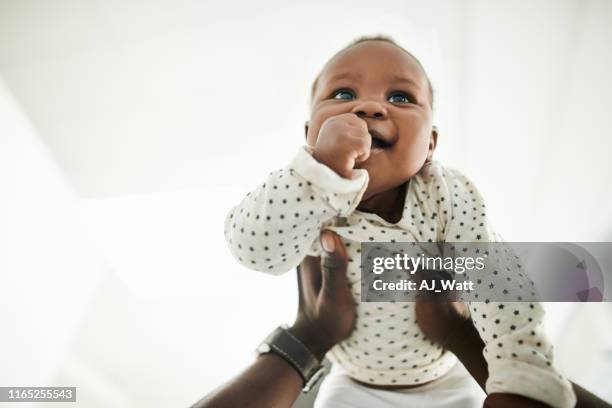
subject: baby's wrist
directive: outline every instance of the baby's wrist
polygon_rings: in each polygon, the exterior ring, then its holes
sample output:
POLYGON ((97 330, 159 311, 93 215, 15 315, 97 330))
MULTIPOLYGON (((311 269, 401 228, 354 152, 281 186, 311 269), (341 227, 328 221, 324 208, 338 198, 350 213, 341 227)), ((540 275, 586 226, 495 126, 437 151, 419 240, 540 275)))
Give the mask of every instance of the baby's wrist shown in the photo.
POLYGON ((336 153, 328 152, 321 152, 314 148, 311 154, 314 159, 321 164, 327 167, 333 171, 341 177, 347 179, 351 179, 351 169, 346 170, 342 168, 337 159, 338 155, 336 153))

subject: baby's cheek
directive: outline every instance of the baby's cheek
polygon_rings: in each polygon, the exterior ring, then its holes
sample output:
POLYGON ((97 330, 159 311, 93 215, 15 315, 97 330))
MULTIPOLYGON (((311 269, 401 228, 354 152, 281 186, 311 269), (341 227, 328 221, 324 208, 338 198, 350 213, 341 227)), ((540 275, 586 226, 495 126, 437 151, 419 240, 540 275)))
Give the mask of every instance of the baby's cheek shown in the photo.
POLYGON ((312 146, 316 144, 321 128, 326 120, 343 112, 337 112, 336 110, 328 108, 319 108, 312 112, 310 118, 308 122, 308 129, 306 137, 308 144, 312 146))
POLYGON ((424 161, 427 157, 427 153, 429 150, 429 141, 430 135, 421 133, 420 133, 411 137, 407 137, 397 143, 397 152, 399 156, 405 158, 407 162, 424 161))
POLYGON ((408 173, 416 174, 425 161, 427 157, 429 149, 429 138, 421 135, 416 137, 405 140, 405 141, 397 146, 398 148, 395 157, 398 166, 402 166, 408 173))

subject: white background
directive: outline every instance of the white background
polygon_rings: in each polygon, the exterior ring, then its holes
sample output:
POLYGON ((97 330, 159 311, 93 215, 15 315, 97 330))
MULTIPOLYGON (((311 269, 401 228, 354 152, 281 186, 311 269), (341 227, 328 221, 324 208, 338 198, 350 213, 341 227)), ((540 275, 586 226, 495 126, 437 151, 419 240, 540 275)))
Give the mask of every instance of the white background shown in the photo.
MULTIPOLYGON (((223 238, 223 219, 230 208, 272 170, 283 166, 302 143, 311 82, 328 57, 357 36, 382 33, 390 35, 420 58, 432 79, 436 94, 436 122, 441 130, 437 159, 466 173, 480 187, 498 230, 509 241, 610 241, 612 237, 612 2, 604 0, 546 1, 355 1, 263 2, 95 0, 0 0, 0 373, 0 385, 74 385, 79 387, 79 407, 160 407, 189 405, 251 361, 253 348, 275 325, 292 320, 296 306, 295 276, 270 277, 243 269, 230 256, 223 238)), ((612 400, 604 381, 612 375, 612 318, 610 305, 550 305, 549 329, 557 347, 558 363, 571 378, 612 400)))

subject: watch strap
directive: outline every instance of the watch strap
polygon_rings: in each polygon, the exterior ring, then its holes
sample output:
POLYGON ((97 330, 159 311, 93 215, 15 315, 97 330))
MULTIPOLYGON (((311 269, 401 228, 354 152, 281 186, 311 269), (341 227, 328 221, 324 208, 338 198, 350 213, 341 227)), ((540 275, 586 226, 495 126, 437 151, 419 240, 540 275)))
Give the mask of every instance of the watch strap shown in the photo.
POLYGON ((303 391, 307 393, 322 376, 324 372, 320 362, 310 350, 295 336, 288 330, 286 326, 280 326, 266 337, 257 350, 260 354, 269 352, 273 352, 285 360, 296 369, 302 378, 305 385, 303 391))

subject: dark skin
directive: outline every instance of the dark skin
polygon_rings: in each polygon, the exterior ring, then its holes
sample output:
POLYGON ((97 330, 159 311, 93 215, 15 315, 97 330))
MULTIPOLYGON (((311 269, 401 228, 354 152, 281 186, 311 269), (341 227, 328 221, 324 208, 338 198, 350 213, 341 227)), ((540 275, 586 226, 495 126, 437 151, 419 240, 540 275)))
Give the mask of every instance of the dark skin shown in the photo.
MULTIPOLYGON (((344 246, 338 236, 330 231, 324 231, 321 243, 333 241, 321 258, 306 257, 299 268, 298 281, 300 299, 296 321, 290 330, 310 349, 320 358, 336 343, 341 342, 349 336, 355 321, 355 304, 346 283, 347 257, 344 246)), ((252 365, 239 375, 195 404, 193 408, 260 407, 287 408, 291 407, 301 392, 304 383, 296 370, 283 359, 273 354, 266 354, 258 357, 252 365)), ((488 376, 487 365, 482 355, 484 345, 470 319, 465 305, 457 302, 432 302, 416 301, 416 316, 419 326, 426 336, 454 353, 483 389, 488 376)), ((503 394, 491 394, 486 398, 484 407, 493 408, 519 407, 540 408, 546 405, 520 396, 503 394)), ((612 408, 609 404, 574 383, 579 408, 612 408)))
POLYGON ((310 120, 306 128, 306 141, 313 149, 313 157, 344 178, 351 178, 354 169, 368 170, 369 184, 357 209, 376 214, 394 224, 401 219, 404 197, 405 184, 420 170, 427 159, 431 159, 437 143, 437 132, 432 123, 433 115, 427 77, 416 60, 395 45, 382 41, 366 41, 341 52, 328 62, 320 74, 313 95, 310 120))
POLYGON ((355 305, 352 294, 346 280, 347 258, 346 250, 339 237, 331 231, 324 231, 321 235, 321 242, 325 252, 322 258, 307 256, 301 263, 298 276, 299 298, 299 304, 297 317, 291 329, 294 334, 305 341, 319 360, 323 360, 326 353, 336 344, 347 338, 353 330, 355 321, 355 305))

